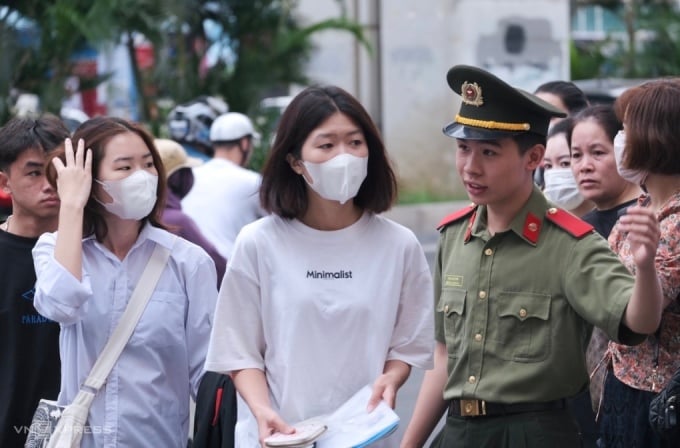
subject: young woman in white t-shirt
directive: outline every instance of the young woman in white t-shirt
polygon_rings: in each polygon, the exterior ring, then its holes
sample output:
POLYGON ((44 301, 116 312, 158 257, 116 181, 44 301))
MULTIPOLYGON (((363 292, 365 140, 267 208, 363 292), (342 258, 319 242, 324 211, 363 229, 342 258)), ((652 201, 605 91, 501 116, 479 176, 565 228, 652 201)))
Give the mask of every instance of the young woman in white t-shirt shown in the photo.
MULTIPOLYGON (((381 399, 394 408, 397 392, 407 379, 412 366, 426 369, 432 366, 433 338, 431 274, 422 249, 412 231, 379 215, 392 206, 398 188, 380 134, 363 106, 351 95, 338 87, 309 87, 295 97, 282 116, 264 173, 260 195, 262 206, 272 214, 243 228, 236 241, 235 249, 220 290, 205 369, 230 374, 241 397, 235 446, 253 448, 274 432, 292 433, 294 423, 333 411, 368 383, 374 390, 366 408, 373 409, 381 399)), ((398 441, 387 438, 381 446, 398 446, 398 441)))

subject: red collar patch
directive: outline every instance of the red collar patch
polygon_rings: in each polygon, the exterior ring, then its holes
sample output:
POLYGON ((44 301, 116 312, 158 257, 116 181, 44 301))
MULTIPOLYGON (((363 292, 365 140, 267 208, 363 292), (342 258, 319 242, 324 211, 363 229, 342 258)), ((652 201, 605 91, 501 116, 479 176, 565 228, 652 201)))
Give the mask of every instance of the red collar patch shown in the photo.
POLYGON ((536 244, 538 240, 540 233, 541 225, 541 221, 538 217, 531 213, 527 213, 527 215, 523 227, 523 236, 529 241, 534 244, 536 244))
POLYGON ((443 218, 437 226, 437 230, 441 230, 445 227, 452 223, 457 221, 467 216, 477 209, 477 204, 472 204, 468 206, 454 212, 450 214, 443 218))
POLYGON ((546 213, 546 219, 547 219, 577 238, 581 238, 594 230, 593 226, 568 212, 562 209, 556 208, 549 208, 546 213))

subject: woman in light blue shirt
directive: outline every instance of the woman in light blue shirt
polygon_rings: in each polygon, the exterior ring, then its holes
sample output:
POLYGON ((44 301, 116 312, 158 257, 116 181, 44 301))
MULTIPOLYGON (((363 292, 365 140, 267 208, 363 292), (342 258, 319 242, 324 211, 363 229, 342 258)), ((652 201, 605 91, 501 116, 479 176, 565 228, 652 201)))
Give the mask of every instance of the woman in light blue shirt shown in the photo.
POLYGON ((202 374, 216 298, 216 271, 213 261, 201 248, 166 231, 159 220, 163 207, 165 177, 160 157, 149 134, 138 126, 118 118, 100 117, 86 122, 76 130, 72 140, 78 142, 75 151, 70 140, 66 141, 64 154, 54 159, 50 179, 57 187, 61 201, 58 232, 43 234, 33 252, 37 275, 35 307, 43 316, 61 323, 60 352, 62 363, 62 380, 59 402, 66 405, 73 400, 119 320, 156 244, 172 247, 170 258, 135 330, 92 405, 82 443, 82 447, 141 447, 145 446, 186 447, 189 421, 189 397, 195 394, 202 374))

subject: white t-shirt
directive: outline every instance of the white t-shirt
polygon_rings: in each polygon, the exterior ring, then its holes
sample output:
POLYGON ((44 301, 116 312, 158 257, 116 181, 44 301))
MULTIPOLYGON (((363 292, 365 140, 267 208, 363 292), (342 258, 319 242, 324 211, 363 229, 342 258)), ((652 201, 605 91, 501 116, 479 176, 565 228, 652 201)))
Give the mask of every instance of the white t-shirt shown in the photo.
MULTIPOLYGON (((366 384, 371 384, 381 374, 386 361, 395 359, 423 369, 431 368, 434 345, 433 312, 433 290, 430 270, 419 242, 410 230, 381 216, 366 212, 355 224, 337 231, 321 231, 308 227, 299 221, 269 216, 244 227, 239 235, 220 290, 205 370, 227 372, 248 368, 262 369, 266 375, 273 405, 289 424, 331 412, 366 384)), ((244 402, 240 401, 235 446, 242 448, 259 447, 255 421, 244 402)))
POLYGON ((261 174, 241 167, 228 160, 214 158, 204 164, 193 169, 194 177, 194 185, 187 195, 183 198, 181 203, 183 211, 195 221, 203 234, 217 249, 225 258, 230 259, 234 242, 238 233, 243 226, 265 215, 259 201, 259 190, 261 182, 261 174))

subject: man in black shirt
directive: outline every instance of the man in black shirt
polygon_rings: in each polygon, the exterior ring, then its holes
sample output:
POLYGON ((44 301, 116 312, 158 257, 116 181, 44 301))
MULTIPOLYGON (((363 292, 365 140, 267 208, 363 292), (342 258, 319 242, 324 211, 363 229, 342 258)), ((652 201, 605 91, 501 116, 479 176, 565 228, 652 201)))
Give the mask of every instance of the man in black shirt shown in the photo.
POLYGON ((33 295, 36 278, 33 265, 32 250, 41 233, 56 231, 59 208, 59 201, 56 190, 48 182, 45 174, 51 153, 63 143, 70 133, 61 120, 54 116, 46 115, 39 118, 14 118, 0 129, 0 189, 12 197, 12 213, 0 227, 0 447, 6 448, 23 447, 34 411, 41 397, 56 399, 60 386, 59 325, 41 316, 33 306, 33 295))

